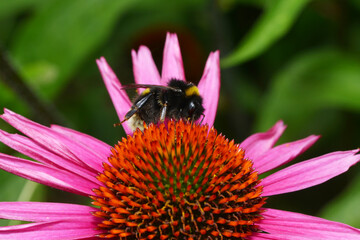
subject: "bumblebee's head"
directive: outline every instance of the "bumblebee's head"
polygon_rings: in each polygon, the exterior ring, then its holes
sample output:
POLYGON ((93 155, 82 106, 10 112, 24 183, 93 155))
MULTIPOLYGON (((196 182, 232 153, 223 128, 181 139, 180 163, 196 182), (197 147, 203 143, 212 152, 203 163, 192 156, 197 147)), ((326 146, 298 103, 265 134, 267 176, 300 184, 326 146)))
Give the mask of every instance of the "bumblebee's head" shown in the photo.
POLYGON ((197 120, 199 119, 202 114, 203 116, 204 109, 202 103, 202 99, 200 95, 195 95, 188 98, 187 99, 185 107, 184 105, 183 113, 185 116, 185 118, 192 120, 197 120))
POLYGON ((186 118, 190 118, 191 120, 195 120, 199 119, 202 114, 203 114, 204 110, 202 103, 202 98, 197 87, 191 83, 189 83, 185 91, 186 104, 184 107, 183 111, 185 116, 186 114, 186 118))
POLYGON ((168 86, 182 90, 179 92, 174 94, 177 103, 173 103, 173 107, 177 107, 177 114, 170 114, 178 118, 183 118, 191 120, 197 120, 203 115, 204 109, 202 104, 203 100, 196 85, 192 83, 187 82, 173 79, 169 82, 168 86))

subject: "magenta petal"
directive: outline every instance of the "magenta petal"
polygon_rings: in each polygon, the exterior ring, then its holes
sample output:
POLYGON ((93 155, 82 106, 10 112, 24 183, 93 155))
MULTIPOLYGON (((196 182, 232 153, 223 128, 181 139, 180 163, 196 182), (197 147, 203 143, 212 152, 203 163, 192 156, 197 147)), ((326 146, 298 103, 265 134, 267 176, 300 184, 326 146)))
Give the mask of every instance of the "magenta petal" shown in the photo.
POLYGON ((84 238, 77 238, 77 240, 99 240, 102 238, 96 237, 88 237, 84 238))
POLYGON ((254 161, 254 164, 257 160, 257 158, 273 147, 273 146, 282 134, 284 131, 286 127, 283 123, 282 121, 278 121, 273 127, 266 132, 262 133, 257 133, 252 135, 243 141, 240 145, 241 148, 245 150, 245 157, 250 159, 254 161))
POLYGON ((77 238, 77 240, 100 240, 100 238, 96 237, 88 237, 84 238, 77 238))
POLYGON ((98 210, 92 207, 81 205, 76 204, 58 203, 36 202, 0 202, 0 218, 7 219, 26 221, 35 222, 44 222, 64 220, 73 220, 78 219, 84 221, 89 221, 95 218, 91 213, 98 210))
POLYGON ((77 141, 74 137, 69 134, 62 134, 52 129, 51 130, 58 135, 57 137, 62 143, 68 149, 80 160, 82 165, 85 165, 85 167, 95 170, 94 172, 97 173, 103 170, 102 163, 102 162, 106 161, 110 153, 108 150, 108 154, 101 154, 100 150, 99 153, 96 148, 89 143, 77 141))
POLYGON ((275 235, 271 235, 267 233, 256 233, 246 239, 251 240, 291 240, 288 238, 281 238, 275 235))
MULTIPOLYGON (((150 51, 147 47, 141 45, 137 53, 133 49, 132 52, 133 69, 135 81, 138 84, 146 84, 159 85, 161 84, 161 80, 159 72, 154 62, 150 51)), ((145 89, 139 87, 138 91, 141 92, 145 89)))
POLYGON ((66 240, 70 240, 86 238, 93 237, 101 232, 100 230, 96 230, 96 226, 99 220, 94 218, 94 219, 90 221, 80 221, 77 219, 73 221, 71 220, 50 222, 40 223, 34 223, 18 225, 2 227, 0 227, 0 239, 13 240, 66 240))
POLYGON ((206 122, 209 126, 213 126, 216 114, 218 102, 220 91, 220 70, 219 55, 219 51, 214 52, 210 54, 206 63, 205 69, 204 70, 203 75, 198 85, 198 87, 201 97, 202 95, 204 100, 203 105, 205 109, 204 114, 205 116, 202 123, 206 124, 206 122))
POLYGON ((283 144, 275 147, 271 149, 261 156, 258 157, 254 163, 254 167, 259 174, 266 172, 289 162, 299 155, 305 151, 311 146, 318 140, 319 136, 312 135, 307 138, 292 142, 283 144))
POLYGON ((91 147, 92 149, 96 149, 97 154, 101 155, 101 159, 106 159, 111 153, 111 146, 93 137, 75 130, 60 126, 56 125, 51 125, 51 129, 65 136, 67 136, 75 141, 79 142, 83 145, 87 145, 91 147))
POLYGON ((267 196, 296 191, 320 184, 348 170, 349 168, 360 160, 360 155, 354 155, 360 150, 354 150, 350 151, 334 152, 322 156, 298 163, 270 175, 262 180, 262 184, 264 187, 262 196, 267 196))
MULTIPOLYGON (((262 230, 269 233, 268 236, 277 237, 274 239, 292 239, 297 240, 312 239, 341 240, 339 239, 348 240, 356 240, 360 239, 360 230, 344 224, 302 214, 272 209, 268 209, 262 214, 264 219, 259 222, 260 228, 262 230)), ((263 237, 266 234, 262 234, 263 237)))
MULTIPOLYGON (((99 58, 96 62, 100 71, 105 84, 113 103, 120 121, 123 120, 126 114, 132 105, 132 104, 125 91, 121 89, 122 85, 111 68, 106 61, 104 57, 99 58)), ((127 122, 122 124, 122 125, 127 135, 132 133, 132 129, 128 126, 127 122)))
POLYGON ((75 173, 89 180, 89 181, 98 182, 95 178, 96 174, 92 172, 85 168, 81 167, 77 164, 72 161, 62 157, 55 154, 38 144, 32 140, 23 136, 16 134, 10 134, 1 130, 0 131, 0 141, 17 151, 38 161, 48 166, 53 167, 55 166, 63 170, 75 173))
POLYGON ((185 80, 185 75, 184 71, 182 58, 179 44, 178 39, 176 34, 167 33, 163 57, 162 73, 161 78, 161 84, 163 85, 167 85, 168 81, 173 78, 180 80, 185 80))
POLYGON ((31 138, 43 146, 43 147, 48 149, 62 157, 67 158, 78 164, 83 167, 90 169, 95 173, 102 170, 101 162, 106 160, 106 158, 102 158, 102 156, 97 153, 96 150, 90 147, 86 144, 81 144, 73 140, 69 136, 65 136, 57 132, 52 129, 31 121, 22 116, 10 111, 5 108, 4 113, 1 117, 11 125, 31 138))
POLYGON ((55 168, 43 165, 38 163, 23 159, 10 156, 0 153, 0 168, 6 171, 27 179, 46 185, 59 189, 82 195, 88 196, 93 194, 91 189, 99 187, 99 184, 96 184, 78 175, 71 173, 55 168))
POLYGON ((73 153, 70 152, 58 138, 58 134, 56 134, 48 128, 32 121, 26 118, 7 109, 4 109, 4 113, 0 117, 11 125, 43 146, 55 153, 59 155, 67 158, 79 163, 73 153))

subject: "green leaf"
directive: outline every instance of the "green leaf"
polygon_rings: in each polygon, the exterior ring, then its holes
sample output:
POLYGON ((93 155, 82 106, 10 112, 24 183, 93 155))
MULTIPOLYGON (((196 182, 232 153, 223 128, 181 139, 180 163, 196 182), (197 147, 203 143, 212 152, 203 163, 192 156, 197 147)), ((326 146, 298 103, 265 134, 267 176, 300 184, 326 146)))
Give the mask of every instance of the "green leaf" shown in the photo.
POLYGON ((355 179, 352 182, 339 196, 324 207, 320 213, 320 217, 335 221, 343 222, 357 228, 360 228, 360 190, 359 192, 360 186, 360 174, 359 173, 355 179))
POLYGON ((268 5, 264 13, 244 39, 231 54, 223 59, 221 63, 223 67, 230 67, 244 62, 257 56, 263 52, 281 37, 286 34, 302 10, 310 0, 279 0, 270 2, 273 3, 268 5))
POLYGON ((45 0, 13 0, 9 1, 0 1, 0 18, 2 18, 7 17, 16 13, 27 8, 34 6, 44 1, 45 0))
MULTIPOLYGON (((320 50, 305 54, 297 58, 287 66, 286 65, 276 77, 271 81, 271 85, 267 95, 264 99, 261 110, 258 117, 257 129, 265 129, 273 124, 278 120, 282 119, 298 128, 304 125, 304 123, 316 113, 323 109, 347 109, 353 111, 360 111, 360 77, 360 60, 344 53, 339 52, 335 50, 320 50)), ((322 116, 324 121, 321 122, 327 122, 326 116, 322 116)))
POLYGON ((78 68, 81 63, 110 35, 116 22, 126 10, 137 2, 136 0, 109 0, 105 1, 101 0, 57 0, 46 2, 23 27, 21 27, 15 39, 11 49, 11 53, 19 68, 22 75, 32 87, 47 98, 53 97, 66 83, 73 71, 78 68))

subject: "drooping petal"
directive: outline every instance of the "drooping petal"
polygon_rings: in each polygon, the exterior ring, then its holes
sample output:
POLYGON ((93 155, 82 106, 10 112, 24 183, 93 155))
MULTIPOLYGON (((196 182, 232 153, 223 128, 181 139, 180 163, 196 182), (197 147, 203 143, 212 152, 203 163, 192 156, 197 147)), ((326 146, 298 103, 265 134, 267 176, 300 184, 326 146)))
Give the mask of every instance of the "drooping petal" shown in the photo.
MULTIPOLYGON (((135 81, 138 84, 146 84, 159 85, 161 84, 161 80, 159 72, 155 64, 150 51, 146 46, 140 46, 138 52, 134 50, 132 50, 131 55, 132 53, 133 69, 135 81)), ((138 91, 141 92, 145 89, 139 87, 138 91)))
POLYGON ((84 238, 77 238, 77 240, 99 240, 99 238, 97 237, 88 237, 84 238))
POLYGON ((63 221, 48 222, 40 223, 32 223, 12 226, 0 227, 0 239, 13 240, 50 240, 69 240, 80 239, 90 237, 92 237, 102 232, 100 230, 96 230, 96 225, 99 221, 95 218, 90 221, 69 220, 63 221))
POLYGON ((163 85, 167 85, 168 81, 173 78, 180 80, 185 80, 185 76, 182 58, 179 44, 178 39, 176 34, 167 33, 167 35, 164 49, 162 70, 161 81, 162 86, 163 85))
POLYGON ((27 160, 7 155, 0 153, 0 168, 6 171, 27 179, 52 187, 63 190, 87 196, 93 194, 91 189, 98 187, 99 185, 84 178, 78 175, 64 171, 54 167, 45 166, 45 165, 27 160))
POLYGON ((88 237, 84 238, 77 238, 77 240, 100 240, 100 238, 98 237, 88 237))
POLYGON ((0 117, 21 132, 33 139, 38 143, 61 156, 67 157, 75 162, 80 163, 76 158, 73 153, 70 152, 58 139, 56 134, 55 134, 46 127, 32 121, 7 109, 4 109, 4 113, 0 117))
POLYGON ((94 170, 95 173, 99 172, 97 171, 102 171, 102 162, 106 161, 108 156, 109 155, 103 155, 98 152, 96 148, 94 148, 88 144, 79 142, 75 140, 75 139, 68 135, 61 134, 55 131, 54 131, 58 136, 58 138, 66 147, 68 149, 80 160, 82 164, 94 170))
MULTIPOLYGON (((122 85, 111 68, 106 61, 104 57, 99 58, 96 62, 100 71, 106 87, 109 93, 114 106, 120 121, 122 121, 132 105, 130 100, 125 91, 121 89, 122 85)), ((125 121, 122 125, 127 135, 132 133, 131 129, 125 121)))
POLYGON ((307 138, 292 142, 283 144, 275 147, 271 149, 261 156, 260 155, 254 163, 254 167, 259 174, 266 172, 289 162, 299 155, 304 152, 318 140, 319 136, 312 135, 307 138))
POLYGON ((65 135, 78 142, 82 144, 83 145, 87 145, 91 148, 96 150, 96 153, 101 156, 99 157, 102 159, 106 159, 111 153, 110 148, 111 150, 111 146, 101 141, 100 140, 86 134, 61 126, 55 125, 51 125, 51 129, 63 135, 65 135))
POLYGON ((203 105, 205 109, 204 114, 205 116, 202 123, 207 124, 211 127, 214 123, 218 102, 220 91, 220 70, 219 55, 219 51, 214 52, 210 54, 207 61, 202 77, 198 85, 198 87, 200 94, 203 98, 203 105))
POLYGON ((287 238, 280 238, 274 234, 275 235, 271 235, 267 233, 255 233, 255 234, 247 238, 250 240, 291 240, 287 238))
POLYGON ((296 191, 310 187, 324 182, 348 170, 349 168, 360 160, 360 155, 354 155, 360 150, 354 150, 350 151, 344 151, 331 153, 315 158, 295 164, 270 175, 262 180, 262 184, 264 187, 262 196, 267 196, 296 191))
POLYGON ((267 234, 261 234, 261 236, 267 235, 270 237, 276 237, 272 239, 283 239, 300 240, 311 239, 315 240, 319 239, 334 240, 356 240, 360 239, 360 230, 344 224, 298 213, 272 209, 268 209, 262 214, 264 219, 259 222, 260 229, 269 233, 267 234))
POLYGON ((283 122, 284 121, 278 121, 273 127, 266 132, 261 133, 257 133, 252 135, 243 141, 240 145, 241 148, 245 150, 245 157, 251 159, 255 163, 257 160, 257 158, 273 147, 273 146, 282 134, 284 131, 286 127, 283 122))
POLYGON ((82 205, 74 204, 46 202, 0 202, 0 218, 7 219, 26 221, 35 222, 44 222, 64 220, 76 220, 89 221, 95 218, 91 213, 98 209, 91 207, 82 205))
POLYGON ((33 139, 44 147, 54 152, 60 156, 63 156, 74 161, 76 163, 83 167, 86 167, 96 173, 102 169, 101 163, 107 159, 101 159, 101 156, 97 154, 96 149, 91 148, 86 145, 82 145, 72 140, 68 137, 58 133, 50 128, 43 126, 28 119, 9 110, 5 109, 4 113, 1 117, 11 125, 28 136, 33 139))
POLYGON ((80 166, 72 161, 67 159, 66 157, 62 157, 57 155, 38 144, 32 140, 26 137, 16 134, 10 134, 4 131, 0 130, 0 141, 17 151, 38 161, 46 165, 51 167, 55 166, 60 169, 70 172, 75 173, 87 179, 96 183, 97 181, 95 178, 97 174, 87 169, 80 166))

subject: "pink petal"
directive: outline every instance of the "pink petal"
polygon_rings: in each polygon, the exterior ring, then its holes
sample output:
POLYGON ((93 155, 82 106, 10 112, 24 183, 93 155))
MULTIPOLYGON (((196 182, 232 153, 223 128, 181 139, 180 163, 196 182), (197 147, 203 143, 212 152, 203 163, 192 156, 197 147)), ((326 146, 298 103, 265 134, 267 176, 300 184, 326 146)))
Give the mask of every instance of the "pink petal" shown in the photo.
POLYGON ((81 167, 77 164, 72 161, 57 155, 48 150, 30 139, 20 135, 16 134, 10 134, 1 130, 0 131, 0 141, 17 151, 38 161, 48 166, 52 167, 56 166, 58 168, 66 171, 75 173, 87 179, 96 183, 99 182, 95 178, 97 174, 94 173, 85 168, 81 167))
POLYGON ((76 163, 83 167, 90 169, 95 173, 102 170, 102 162, 107 159, 101 159, 101 155, 97 154, 96 150, 86 145, 82 145, 72 140, 67 136, 62 135, 51 129, 31 121, 22 116, 10 111, 6 109, 3 111, 5 112, 1 117, 11 125, 28 136, 33 139, 44 147, 48 149, 65 158, 66 157, 76 163))
POLYGON ((58 134, 58 138, 66 147, 68 149, 81 161, 82 165, 86 165, 89 169, 93 169, 95 174, 103 170, 102 163, 106 161, 109 155, 104 155, 97 151, 98 150, 89 144, 80 142, 73 138, 69 135, 61 134, 55 131, 53 132, 57 134, 58 134))
POLYGON ((289 162, 299 155, 304 152, 318 140, 319 136, 312 135, 307 138, 292 142, 283 144, 275 147, 271 149, 265 153, 261 156, 257 157, 257 159, 254 163, 254 167, 259 174, 266 172, 289 162))
POLYGON ((90 190, 99 186, 99 184, 96 184, 78 175, 71 173, 58 169, 43 165, 42 164, 23 159, 10 156, 0 153, 0 168, 6 171, 27 179, 49 186, 74 193, 83 195, 88 196, 94 193, 90 190))
POLYGON ((96 237, 88 237, 84 238, 77 238, 77 240, 100 240, 100 238, 96 237))
MULTIPOLYGON (((105 84, 113 103, 120 121, 123 120, 126 114, 129 110, 132 104, 125 91, 121 89, 122 86, 115 74, 111 68, 106 61, 104 57, 99 58, 101 59, 96 60, 98 66, 105 84)), ((127 135, 132 133, 132 129, 128 126, 127 122, 122 124, 122 125, 127 135)))
POLYGON ((275 235, 271 234, 271 235, 267 233, 255 233, 255 234, 247 238, 250 240, 291 240, 287 238, 281 238, 275 235))
POLYGON ((70 152, 58 139, 58 134, 55 134, 46 127, 39 124, 31 121, 7 109, 4 109, 4 114, 0 116, 4 120, 17 129, 36 141, 38 143, 61 156, 66 157, 74 161, 74 162, 81 163, 76 158, 73 153, 70 152))
POLYGON ((220 91, 220 70, 219 55, 219 51, 215 52, 210 54, 206 63, 205 69, 204 70, 203 75, 198 85, 199 91, 204 100, 203 105, 205 109, 204 114, 205 116, 202 123, 207 124, 212 127, 215 119, 218 102, 220 91))
POLYGON ((69 137, 82 144, 83 145, 87 145, 91 147, 89 148, 95 149, 97 154, 99 154, 101 159, 106 159, 111 153, 110 148, 111 150, 111 146, 93 137, 83 133, 64 127, 56 125, 52 125, 51 128, 52 129, 57 132, 61 134, 69 137))
MULTIPOLYGON (((161 80, 160 75, 154 62, 150 51, 147 47, 141 45, 137 53, 135 52, 137 51, 133 50, 132 51, 133 70, 134 74, 135 82, 138 84, 145 84, 160 85, 161 80)), ((137 91, 141 92, 145 89, 141 88, 137 91)))
POLYGON ((44 222, 64 220, 74 220, 89 221, 95 218, 91 213, 98 210, 92 207, 82 205, 74 204, 60 203, 38 202, 0 202, 0 218, 7 219, 26 221, 35 222, 44 222))
POLYGON ((74 220, 60 221, 40 223, 34 223, 18 225, 2 227, 0 227, 0 239, 13 240, 54 240, 69 240, 93 237, 101 232, 100 230, 96 230, 96 226, 99 220, 95 219, 91 221, 82 221, 74 220))
POLYGON ((337 240, 353 240, 360 239, 360 230, 344 224, 323 219, 302 214, 272 209, 266 209, 266 211, 262 214, 264 218, 259 224, 261 230, 270 233, 266 235, 276 237, 275 239, 287 239, 298 240, 311 239, 318 240, 316 239, 337 240))
POLYGON ((77 238, 77 240, 101 240, 101 238, 97 237, 88 237, 84 238, 77 238))
POLYGON ((263 192, 263 196, 268 196, 300 190, 322 183, 348 170, 349 168, 360 160, 360 155, 354 155, 360 150, 351 150, 353 151, 334 152, 322 156, 298 163, 270 175, 262 180, 262 184, 264 187, 263 192))
POLYGON ((182 58, 179 44, 178 39, 176 34, 167 33, 167 34, 164 51, 162 68, 161 83, 163 85, 167 85, 168 81, 173 78, 180 80, 185 80, 185 75, 184 71, 182 58))
POLYGON ((245 150, 245 157, 251 159, 254 163, 258 160, 259 159, 257 158, 266 152, 273 147, 273 146, 282 134, 284 131, 286 127, 283 123, 283 121, 278 121, 273 127, 266 132, 262 133, 257 133, 252 135, 243 141, 240 145, 241 148, 245 150))

